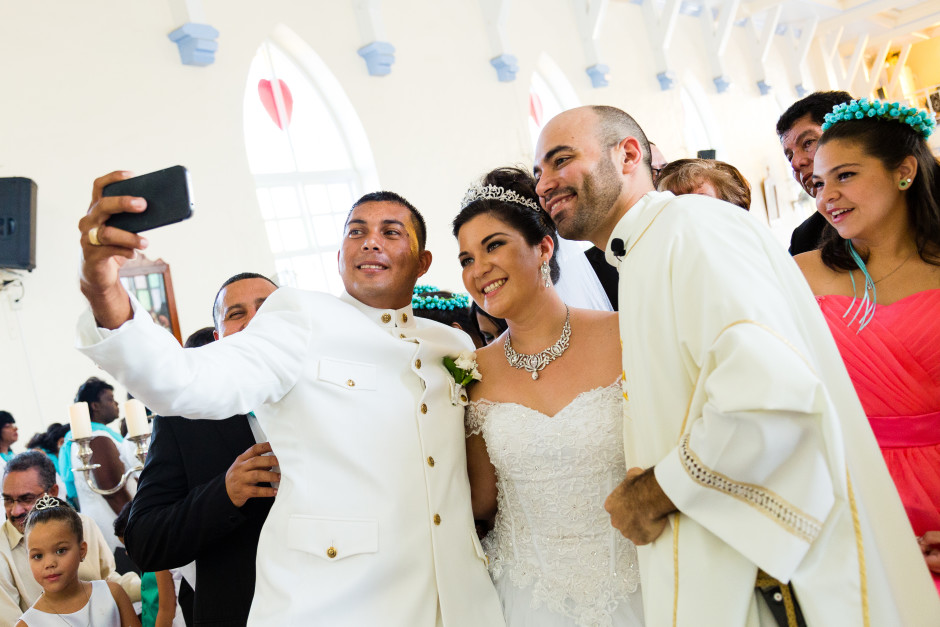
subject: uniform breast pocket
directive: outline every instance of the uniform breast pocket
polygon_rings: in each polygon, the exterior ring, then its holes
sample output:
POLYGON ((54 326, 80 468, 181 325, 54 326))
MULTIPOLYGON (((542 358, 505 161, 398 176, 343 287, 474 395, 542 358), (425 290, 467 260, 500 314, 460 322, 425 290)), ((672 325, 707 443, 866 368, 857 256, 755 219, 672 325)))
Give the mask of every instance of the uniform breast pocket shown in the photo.
POLYGON ((325 382, 353 391, 372 391, 376 390, 377 369, 376 365, 367 363, 330 359, 321 359, 318 365, 318 379, 325 382))
POLYGON ((294 515, 288 520, 287 544, 290 549, 298 550, 315 555, 327 561, 341 560, 352 556, 378 552, 378 524, 376 520, 327 518, 294 515))

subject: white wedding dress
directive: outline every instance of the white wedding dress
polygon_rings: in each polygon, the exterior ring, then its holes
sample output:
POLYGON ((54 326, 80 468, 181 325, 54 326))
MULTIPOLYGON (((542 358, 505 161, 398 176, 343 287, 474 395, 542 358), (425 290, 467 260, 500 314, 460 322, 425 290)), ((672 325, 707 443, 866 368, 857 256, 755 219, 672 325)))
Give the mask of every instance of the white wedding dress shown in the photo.
POLYGON ((611 526, 603 501, 626 475, 622 430, 624 401, 619 381, 609 386, 584 392, 553 417, 518 404, 475 400, 467 408, 467 435, 482 434, 497 475, 498 507, 494 528, 483 541, 491 574, 501 599, 508 627, 630 627, 643 625, 636 547, 611 526))

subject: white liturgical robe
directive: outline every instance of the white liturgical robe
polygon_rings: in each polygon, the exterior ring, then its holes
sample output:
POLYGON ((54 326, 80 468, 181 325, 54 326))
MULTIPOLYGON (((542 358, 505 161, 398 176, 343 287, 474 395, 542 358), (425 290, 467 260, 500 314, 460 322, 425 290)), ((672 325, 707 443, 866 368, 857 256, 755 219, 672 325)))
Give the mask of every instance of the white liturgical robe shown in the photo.
POLYGON ((351 298, 281 288, 271 295, 244 331, 198 349, 184 349, 137 307, 134 319, 113 332, 102 334, 88 311, 79 325, 79 347, 157 413, 205 419, 254 411, 277 456, 282 475, 276 499, 260 535, 257 557, 257 582, 249 625, 357 627, 372 625, 404 627, 487 627, 505 624, 473 524, 464 444, 463 407, 452 396, 443 358, 472 348, 468 337, 450 327, 413 316, 410 306, 399 310, 375 310, 351 298))
POLYGON ((619 304, 627 407, 624 431, 628 465, 655 467, 655 478, 679 510, 658 540, 639 549, 646 624, 729 627, 761 624, 754 586, 758 568, 784 582, 791 582, 808 625, 895 626, 938 625, 940 603, 888 472, 825 321, 799 269, 766 227, 740 208, 703 196, 651 192, 630 208, 610 236, 623 241, 626 252, 618 261, 607 244, 607 260, 619 268, 619 304))

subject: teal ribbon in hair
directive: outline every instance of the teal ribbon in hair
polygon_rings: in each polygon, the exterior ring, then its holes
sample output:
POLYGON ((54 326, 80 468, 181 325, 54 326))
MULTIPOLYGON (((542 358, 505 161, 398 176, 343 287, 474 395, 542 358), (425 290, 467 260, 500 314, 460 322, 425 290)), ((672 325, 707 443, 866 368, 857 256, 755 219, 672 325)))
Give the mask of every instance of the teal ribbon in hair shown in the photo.
MULTIPOLYGON (((846 248, 865 278, 865 287, 864 294, 855 312, 848 324, 851 325, 860 314, 858 333, 873 319, 877 301, 875 284, 870 275, 864 262, 852 244, 851 240, 846 240, 846 248)), ((843 317, 844 318, 850 314, 855 306, 857 298, 856 293, 856 287, 853 274, 850 270, 850 277, 853 289, 853 298, 843 317)))

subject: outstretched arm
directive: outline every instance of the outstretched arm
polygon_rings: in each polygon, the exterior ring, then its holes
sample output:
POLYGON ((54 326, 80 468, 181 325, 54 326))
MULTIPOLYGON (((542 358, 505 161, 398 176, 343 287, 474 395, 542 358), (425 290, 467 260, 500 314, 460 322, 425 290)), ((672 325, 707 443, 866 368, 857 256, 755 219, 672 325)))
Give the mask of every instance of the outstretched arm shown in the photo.
POLYGON ((87 213, 78 223, 81 234, 82 261, 80 279, 81 289, 89 303, 98 325, 108 329, 114 329, 133 317, 128 297, 119 281, 119 271, 124 262, 135 257, 135 250, 147 248, 148 243, 144 237, 103 224, 112 214, 124 212, 140 212, 146 209, 146 202, 143 198, 127 197, 102 197, 102 189, 109 184, 132 177, 132 172, 116 171, 99 178, 94 181, 91 204, 87 213))

